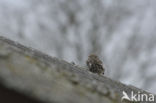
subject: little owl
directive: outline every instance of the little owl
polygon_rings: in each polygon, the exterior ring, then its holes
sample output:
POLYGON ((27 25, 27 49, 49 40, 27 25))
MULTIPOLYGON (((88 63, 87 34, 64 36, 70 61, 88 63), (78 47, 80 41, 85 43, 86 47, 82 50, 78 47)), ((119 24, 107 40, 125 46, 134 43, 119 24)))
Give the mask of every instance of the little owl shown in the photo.
POLYGON ((102 62, 98 57, 97 55, 92 54, 88 57, 88 61, 87 59, 86 63, 88 67, 90 69, 88 70, 94 73, 96 73, 100 75, 100 74, 104 74, 105 69, 103 67, 102 62))

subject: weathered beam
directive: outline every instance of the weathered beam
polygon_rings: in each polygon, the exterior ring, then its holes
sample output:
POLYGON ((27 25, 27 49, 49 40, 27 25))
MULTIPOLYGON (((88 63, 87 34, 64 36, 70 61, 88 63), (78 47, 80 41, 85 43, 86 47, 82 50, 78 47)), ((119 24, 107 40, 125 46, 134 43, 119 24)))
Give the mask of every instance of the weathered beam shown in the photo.
MULTIPOLYGON (((119 82, 114 81, 104 76, 100 76, 96 74, 93 74, 81 67, 71 64, 67 62, 47 55, 31 48, 26 47, 16 42, 10 40, 0 36, 0 82, 8 88, 12 89, 23 94, 34 98, 45 103, 101 103, 121 103, 122 93, 124 91, 130 94, 132 90, 136 93, 140 92, 150 94, 140 89, 134 88, 135 87, 125 85, 119 82)), ((146 102, 138 102, 141 103, 148 103, 146 102)))

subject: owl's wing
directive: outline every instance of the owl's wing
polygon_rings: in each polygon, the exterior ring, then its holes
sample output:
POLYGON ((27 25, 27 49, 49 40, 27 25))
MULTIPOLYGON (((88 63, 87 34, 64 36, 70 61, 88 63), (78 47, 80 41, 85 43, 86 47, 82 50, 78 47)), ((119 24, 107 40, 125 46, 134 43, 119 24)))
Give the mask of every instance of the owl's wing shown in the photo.
POLYGON ((103 64, 101 60, 98 59, 97 62, 98 64, 102 65, 103 64))

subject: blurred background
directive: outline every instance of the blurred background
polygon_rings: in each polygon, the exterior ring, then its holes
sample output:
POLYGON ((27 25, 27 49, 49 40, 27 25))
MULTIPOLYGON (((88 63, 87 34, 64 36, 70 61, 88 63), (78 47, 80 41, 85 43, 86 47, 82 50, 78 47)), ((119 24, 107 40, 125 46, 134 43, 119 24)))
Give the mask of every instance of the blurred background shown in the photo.
POLYGON ((100 57, 104 64, 107 69, 105 75, 115 80, 117 80, 129 85, 133 85, 151 92, 156 94, 156 33, 155 35, 156 29, 156 0, 0 0, 0 35, 11 39, 19 42, 25 45, 39 50, 52 56, 60 58, 65 60, 69 62, 74 62, 79 65, 85 66, 85 62, 87 58, 90 53, 96 53, 100 57))

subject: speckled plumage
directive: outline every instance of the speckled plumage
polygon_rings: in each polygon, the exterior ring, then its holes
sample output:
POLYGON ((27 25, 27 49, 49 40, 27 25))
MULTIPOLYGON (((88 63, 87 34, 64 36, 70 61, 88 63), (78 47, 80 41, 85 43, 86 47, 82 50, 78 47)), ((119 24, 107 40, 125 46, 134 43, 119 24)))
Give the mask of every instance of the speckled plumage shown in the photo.
POLYGON ((105 69, 103 67, 102 61, 98 58, 99 57, 93 54, 91 54, 92 55, 89 55, 87 62, 86 60, 87 67, 88 65, 89 71, 90 71, 94 73, 100 74, 104 74, 105 69))

